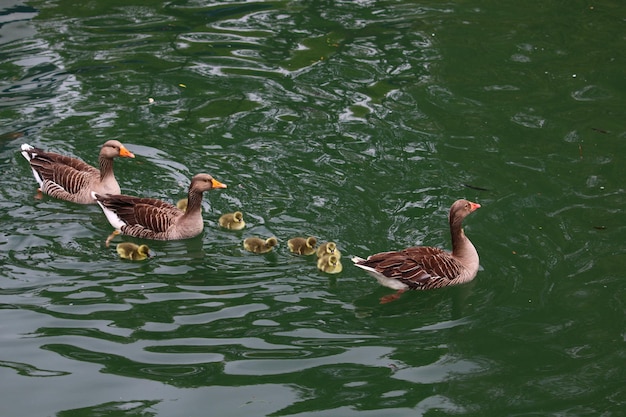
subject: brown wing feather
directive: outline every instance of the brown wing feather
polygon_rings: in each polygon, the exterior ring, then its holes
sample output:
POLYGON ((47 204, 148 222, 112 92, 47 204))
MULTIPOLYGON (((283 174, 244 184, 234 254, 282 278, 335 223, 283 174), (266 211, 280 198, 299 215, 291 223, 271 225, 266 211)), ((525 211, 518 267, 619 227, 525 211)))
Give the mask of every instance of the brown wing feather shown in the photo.
POLYGON ((173 205, 157 199, 136 197, 123 195, 109 195, 100 200, 105 207, 115 212, 119 218, 131 228, 136 229, 148 229, 155 233, 160 233, 164 232, 174 223, 176 219, 185 213, 173 205))
POLYGON ((95 178, 99 177, 99 170, 89 165, 78 159, 52 153, 42 152, 44 153, 37 153, 37 156, 30 160, 31 165, 40 175, 46 181, 51 181, 57 184, 71 194, 75 194, 85 187, 95 178))
POLYGON ((65 165, 79 171, 95 171, 99 173, 99 170, 81 160, 77 158, 67 156, 51 152, 44 152, 40 151, 37 155, 37 159, 41 158, 45 158, 54 163, 57 164, 65 165))
POLYGON ((458 261, 451 256, 451 254, 437 248, 427 247, 414 247, 395 252, 384 252, 370 256, 366 261, 359 263, 373 268, 388 278, 396 279, 404 283, 413 289, 422 289, 437 288, 445 285, 460 274, 462 267, 458 261))

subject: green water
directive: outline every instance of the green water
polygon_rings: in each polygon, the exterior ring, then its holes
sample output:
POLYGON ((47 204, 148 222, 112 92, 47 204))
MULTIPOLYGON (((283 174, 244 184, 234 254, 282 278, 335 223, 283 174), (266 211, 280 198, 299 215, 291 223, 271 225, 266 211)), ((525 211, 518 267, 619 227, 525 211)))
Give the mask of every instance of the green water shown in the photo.
POLYGON ((407 416, 426 415, 527 416, 622 416, 626 405, 626 303, 624 225, 626 150, 625 6, 619 1, 522 2, 356 1, 232 2, 111 0, 86 2, 17 0, 0 7, 0 330, 1 416, 407 416), (47 198, 35 199, 36 184, 18 146, 25 143, 79 157, 95 165, 100 145, 108 138, 120 139, 137 157, 115 162, 116 176, 124 192, 175 201, 185 196, 191 175, 207 171, 229 187, 204 194, 205 233, 188 241, 147 242, 157 256, 143 263, 123 262, 103 242, 112 229, 99 209, 47 198), (463 196, 483 206, 466 220, 466 232, 480 253, 481 268, 474 282, 460 287, 404 294, 398 301, 381 305, 378 299, 392 292, 350 264, 349 258, 420 244, 449 247, 446 213, 452 202, 463 196), (343 255, 343 273, 327 276, 317 270, 313 259, 290 255, 285 241, 298 234, 336 241, 343 255), (241 241, 249 236, 278 237, 280 246, 270 255, 244 253, 241 241), (248 227, 235 233, 217 227, 220 213, 242 209, 248 227))

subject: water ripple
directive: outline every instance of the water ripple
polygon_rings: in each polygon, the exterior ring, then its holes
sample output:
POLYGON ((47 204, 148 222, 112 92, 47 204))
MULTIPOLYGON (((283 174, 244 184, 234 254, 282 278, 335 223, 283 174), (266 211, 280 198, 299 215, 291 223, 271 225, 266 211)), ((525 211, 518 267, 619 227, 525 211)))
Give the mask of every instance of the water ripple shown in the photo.
POLYGON ((621 245, 623 128, 619 116, 624 97, 618 92, 620 37, 613 16, 597 7, 569 13, 547 6, 531 17, 524 6, 489 7, 402 1, 271 2, 253 1, 210 3, 192 0, 165 4, 34 2, 39 7, 0 12, 0 121, 0 157, 5 175, 0 180, 0 239, 2 336, 7 415, 136 414, 182 416, 211 404, 213 414, 291 415, 528 414, 539 408, 549 414, 617 414, 624 406, 618 363, 623 363, 624 317, 620 272, 626 264, 621 245), (185 196, 191 175, 208 171, 229 187, 204 194, 205 231, 197 238, 174 242, 148 242, 156 256, 144 262, 123 261, 102 243, 112 229, 98 208, 78 206, 48 198, 34 199, 36 185, 18 147, 25 141, 96 163, 98 148, 108 137, 122 140, 137 158, 116 162, 116 175, 124 192, 175 201, 185 196), (451 202, 462 196, 484 204, 464 225, 481 255, 481 269, 473 284, 430 292, 405 294, 394 303, 378 304, 389 291, 349 264, 349 257, 418 244, 450 247, 446 215, 451 202), (332 276, 317 270, 315 258, 292 255, 285 242, 298 234, 336 241, 344 255, 344 272, 332 276), (244 237, 276 235, 280 245, 267 255, 250 254, 241 247, 244 237), (240 232, 221 229, 216 221, 221 213, 242 210, 248 226, 240 232))

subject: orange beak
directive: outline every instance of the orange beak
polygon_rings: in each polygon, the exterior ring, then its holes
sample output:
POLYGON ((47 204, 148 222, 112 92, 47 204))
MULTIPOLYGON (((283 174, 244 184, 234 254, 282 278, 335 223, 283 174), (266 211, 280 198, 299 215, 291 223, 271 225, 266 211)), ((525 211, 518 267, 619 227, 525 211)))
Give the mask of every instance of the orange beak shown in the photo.
POLYGON ((135 158, 135 155, 128 150, 128 149, 121 145, 119 155, 120 157, 124 157, 135 158))
POLYGON ((212 187, 215 188, 227 188, 227 185, 224 184, 213 178, 211 181, 212 183, 212 187))
POLYGON ((471 208, 470 212, 472 212, 481 207, 481 205, 477 203, 470 202, 470 210, 471 208))

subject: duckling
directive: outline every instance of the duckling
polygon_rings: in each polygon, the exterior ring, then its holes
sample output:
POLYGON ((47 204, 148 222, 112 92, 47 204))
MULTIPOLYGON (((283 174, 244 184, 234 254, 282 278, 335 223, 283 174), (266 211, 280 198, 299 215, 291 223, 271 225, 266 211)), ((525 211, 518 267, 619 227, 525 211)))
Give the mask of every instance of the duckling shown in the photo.
POLYGON ((338 258, 342 257, 340 252, 337 248, 336 243, 332 242, 327 242, 318 247, 317 252, 318 259, 319 258, 323 256, 333 254, 337 256, 338 258))
POLYGON ((182 198, 184 199, 180 199, 176 204, 176 207, 182 211, 185 212, 187 209, 188 203, 188 199, 186 198, 182 198))
POLYGON ((223 215, 219 218, 219 225, 222 227, 233 230, 242 230, 245 226, 245 222, 243 219, 243 215, 241 211, 237 211, 233 213, 227 213, 223 215))
POLYGON ((122 259, 137 260, 143 260, 150 257, 150 250, 148 246, 144 244, 140 245, 135 244, 130 242, 121 242, 116 247, 117 252, 122 259))
POLYGON ((291 252, 294 253, 304 255, 313 255, 316 251, 316 247, 317 241, 315 237, 311 236, 307 238, 300 237, 296 237, 288 240, 288 246, 291 252))
POLYGON ((271 237, 265 240, 257 237, 249 237, 244 240, 244 248, 249 251, 255 253, 266 253, 272 250, 274 246, 276 246, 278 242, 275 237, 271 237))
POLYGON ((325 255, 319 258, 317 262, 317 268, 326 273, 333 274, 340 273, 343 269, 341 264, 340 259, 336 254, 331 254, 329 255, 325 255))

